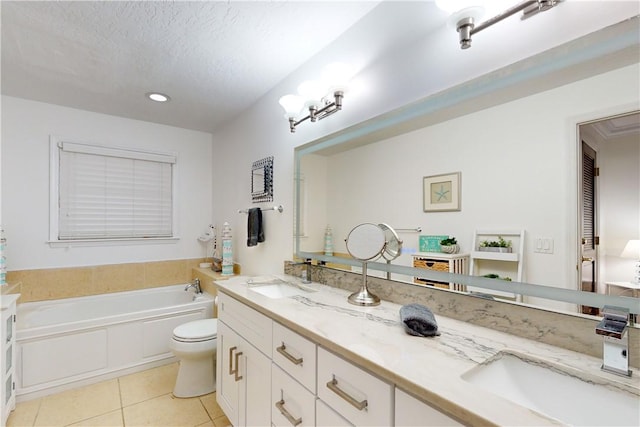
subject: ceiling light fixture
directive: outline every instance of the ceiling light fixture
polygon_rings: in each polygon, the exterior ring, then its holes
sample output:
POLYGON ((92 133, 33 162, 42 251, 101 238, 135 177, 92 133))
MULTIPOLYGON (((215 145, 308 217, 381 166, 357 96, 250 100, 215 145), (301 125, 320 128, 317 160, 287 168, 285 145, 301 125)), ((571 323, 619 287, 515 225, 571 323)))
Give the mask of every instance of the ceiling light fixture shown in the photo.
POLYGON ((166 102, 170 101, 171 98, 167 95, 157 92, 150 92, 145 95, 151 100, 157 102, 166 102))
POLYGON ((471 37, 475 34, 521 11, 523 11, 522 20, 529 18, 541 12, 547 11, 555 6, 563 0, 525 0, 489 19, 476 25, 476 21, 481 17, 483 10, 482 4, 478 4, 478 0, 473 1, 465 0, 436 0, 436 5, 446 12, 451 13, 456 25, 456 29, 459 34, 460 46, 462 50, 471 47, 471 37))
POLYGON ((321 120, 342 109, 342 102, 344 95, 348 88, 348 82, 353 73, 349 66, 339 63, 333 63, 325 68, 321 80, 308 80, 299 85, 297 95, 289 94, 280 98, 279 102, 285 111, 285 117, 289 122, 291 134, 295 132, 297 126, 308 119, 312 122, 321 120), (298 115, 305 113, 308 109, 308 114, 299 119, 298 115))

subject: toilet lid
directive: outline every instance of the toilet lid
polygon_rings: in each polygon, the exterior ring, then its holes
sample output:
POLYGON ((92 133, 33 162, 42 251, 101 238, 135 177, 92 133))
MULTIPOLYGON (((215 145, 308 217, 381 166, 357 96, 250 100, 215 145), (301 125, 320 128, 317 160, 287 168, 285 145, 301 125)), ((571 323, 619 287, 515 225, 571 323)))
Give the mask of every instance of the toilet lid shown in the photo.
POLYGON ((185 323, 176 327, 173 331, 173 337, 180 341, 201 341, 216 338, 217 334, 217 319, 203 319, 185 323))

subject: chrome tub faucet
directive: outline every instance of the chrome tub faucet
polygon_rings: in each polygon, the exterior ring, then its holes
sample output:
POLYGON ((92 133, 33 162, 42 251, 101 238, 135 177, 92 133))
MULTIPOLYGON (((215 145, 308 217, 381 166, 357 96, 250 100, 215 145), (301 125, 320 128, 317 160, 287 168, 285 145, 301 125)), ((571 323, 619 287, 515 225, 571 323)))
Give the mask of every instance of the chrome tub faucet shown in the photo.
POLYGON ((596 334, 603 336, 603 363, 601 369, 608 372, 630 377, 633 373, 629 368, 629 352, 627 326, 629 319, 629 310, 625 308, 610 306, 603 306, 603 318, 596 327, 596 334))
POLYGON ((184 290, 187 291, 191 288, 194 288, 195 290, 195 296, 202 294, 202 291, 200 285, 200 279, 196 278, 195 278, 192 283, 188 284, 185 288, 184 290))

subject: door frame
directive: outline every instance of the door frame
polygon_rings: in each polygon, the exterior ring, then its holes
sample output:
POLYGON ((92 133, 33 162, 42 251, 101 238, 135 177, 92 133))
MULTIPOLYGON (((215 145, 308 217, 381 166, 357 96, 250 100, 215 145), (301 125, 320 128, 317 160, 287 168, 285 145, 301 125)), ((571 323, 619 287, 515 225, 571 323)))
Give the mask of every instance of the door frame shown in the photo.
MULTIPOLYGON (((581 126, 587 125, 638 112, 638 104, 626 104, 616 107, 594 112, 587 117, 576 117, 572 118, 572 125, 575 132, 575 156, 572 160, 576 163, 572 163, 575 180, 575 187, 574 199, 576 202, 573 229, 572 246, 574 253, 569 257, 576 261, 576 267, 573 271, 575 275, 572 281, 578 290, 581 290, 582 280, 581 273, 582 251, 581 243, 582 227, 582 219, 581 215, 582 207, 582 143, 584 139, 581 126)), ((595 183, 596 210, 599 209, 600 190, 598 180, 595 183)), ((596 268, 596 285, 598 291, 605 292, 605 290, 600 283, 599 270, 596 268)), ((595 228, 597 236, 599 236, 600 219, 596 218, 595 228)), ((596 250, 597 263, 601 263, 602 251, 596 250)), ((598 149, 591 144, 587 144, 598 153, 598 149)), ((581 307, 577 307, 578 311, 581 307)))

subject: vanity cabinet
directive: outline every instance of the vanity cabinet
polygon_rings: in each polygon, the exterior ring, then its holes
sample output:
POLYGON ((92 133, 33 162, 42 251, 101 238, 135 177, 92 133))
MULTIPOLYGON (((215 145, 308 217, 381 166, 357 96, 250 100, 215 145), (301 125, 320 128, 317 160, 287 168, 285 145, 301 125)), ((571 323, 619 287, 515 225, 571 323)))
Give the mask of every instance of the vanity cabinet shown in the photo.
POLYGON ((225 294, 219 294, 216 375, 217 401, 233 425, 239 426, 271 425, 271 360, 270 356, 272 328, 272 320, 225 294))
POLYGON ((404 426, 409 427, 414 426, 418 427, 431 426, 462 426, 462 424, 439 411, 427 404, 419 400, 400 389, 395 388, 395 426, 404 426))
MULTIPOLYGON (((459 254, 429 253, 424 252, 413 255, 413 267, 418 268, 449 273, 463 274, 464 275, 468 274, 469 254, 459 254)), ((414 283, 433 286, 441 288, 461 291, 465 291, 465 285, 451 282, 444 282, 418 277, 414 277, 414 283)))
POLYGON ((15 335, 16 321, 16 304, 19 294, 2 295, 1 312, 2 332, 1 361, 2 381, 0 385, 1 389, 0 397, 2 404, 1 409, 2 425, 6 425, 6 421, 11 411, 15 409, 15 343, 16 339, 15 335))
POLYGON ((360 425, 393 426, 393 385, 386 382, 319 346, 318 351, 318 397, 325 403, 352 424, 360 425))
POLYGON ((271 426, 275 427, 310 426, 328 427, 377 426, 460 426, 457 421, 376 376, 359 366, 348 361, 224 293, 220 293, 218 310, 217 389, 217 401, 234 426, 271 426))

